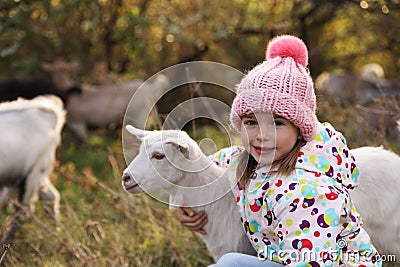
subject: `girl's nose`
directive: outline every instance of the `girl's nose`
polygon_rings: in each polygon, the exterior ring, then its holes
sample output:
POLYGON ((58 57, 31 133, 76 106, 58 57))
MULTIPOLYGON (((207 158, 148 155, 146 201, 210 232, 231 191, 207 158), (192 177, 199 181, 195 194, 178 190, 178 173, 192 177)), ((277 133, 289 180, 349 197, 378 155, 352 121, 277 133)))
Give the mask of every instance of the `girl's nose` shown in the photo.
POLYGON ((258 141, 269 140, 270 140, 274 137, 273 136, 275 133, 274 129, 271 127, 260 127, 259 131, 258 132, 257 137, 256 137, 258 141))

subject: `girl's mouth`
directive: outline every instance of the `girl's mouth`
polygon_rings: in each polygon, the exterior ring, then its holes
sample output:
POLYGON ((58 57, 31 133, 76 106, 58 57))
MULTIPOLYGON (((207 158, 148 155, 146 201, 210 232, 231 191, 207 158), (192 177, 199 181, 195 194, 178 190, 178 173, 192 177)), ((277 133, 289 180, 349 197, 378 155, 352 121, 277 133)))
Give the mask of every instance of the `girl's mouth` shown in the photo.
POLYGON ((260 155, 265 155, 273 153, 275 151, 275 147, 263 147, 255 146, 254 148, 256 153, 260 155))

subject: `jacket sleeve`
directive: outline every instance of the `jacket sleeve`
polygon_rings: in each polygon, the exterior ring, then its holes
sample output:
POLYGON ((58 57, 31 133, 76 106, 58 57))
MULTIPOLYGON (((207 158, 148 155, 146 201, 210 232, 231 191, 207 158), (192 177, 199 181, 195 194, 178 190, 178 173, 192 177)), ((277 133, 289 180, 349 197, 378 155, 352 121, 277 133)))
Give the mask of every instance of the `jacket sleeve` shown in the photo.
POLYGON ((243 151, 243 148, 238 146, 233 146, 225 148, 224 148, 220 150, 215 153, 208 156, 210 159, 214 161, 214 163, 223 168, 228 168, 229 166, 230 161, 232 157, 243 151))

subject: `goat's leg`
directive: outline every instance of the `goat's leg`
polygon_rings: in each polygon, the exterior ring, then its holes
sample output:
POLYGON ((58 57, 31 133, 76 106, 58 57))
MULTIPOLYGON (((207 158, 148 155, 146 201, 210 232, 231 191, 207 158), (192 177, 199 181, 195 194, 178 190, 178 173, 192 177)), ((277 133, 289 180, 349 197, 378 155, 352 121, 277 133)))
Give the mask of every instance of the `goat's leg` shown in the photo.
POLYGON ((42 201, 48 202, 51 206, 50 214, 53 218, 57 219, 59 218, 60 202, 60 194, 59 192, 54 186, 49 179, 45 179, 40 188, 39 195, 39 199, 42 201))
POLYGON ((81 142, 86 143, 87 141, 88 135, 88 131, 86 125, 82 122, 75 122, 67 121, 67 125, 68 127, 71 131, 81 142))
POLYGON ((38 194, 40 187, 40 181, 45 179, 46 177, 45 173, 43 170, 39 171, 37 169, 39 168, 34 168, 30 174, 26 178, 23 192, 19 193, 23 195, 21 196, 20 197, 21 203, 29 208, 31 212, 34 212, 35 207, 34 203, 36 202, 38 198, 38 194))
POLYGON ((2 210, 6 208, 10 194, 11 189, 8 187, 4 187, 0 189, 0 209, 2 209, 2 210))

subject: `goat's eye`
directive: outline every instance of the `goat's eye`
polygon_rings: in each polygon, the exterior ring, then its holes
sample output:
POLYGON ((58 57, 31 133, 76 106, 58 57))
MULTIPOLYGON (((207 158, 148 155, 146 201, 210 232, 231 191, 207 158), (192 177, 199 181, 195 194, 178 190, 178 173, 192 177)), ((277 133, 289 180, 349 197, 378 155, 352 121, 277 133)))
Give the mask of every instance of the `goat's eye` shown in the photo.
POLYGON ((155 153, 152 155, 152 159, 153 158, 157 160, 161 160, 166 156, 163 154, 159 153, 155 153))

